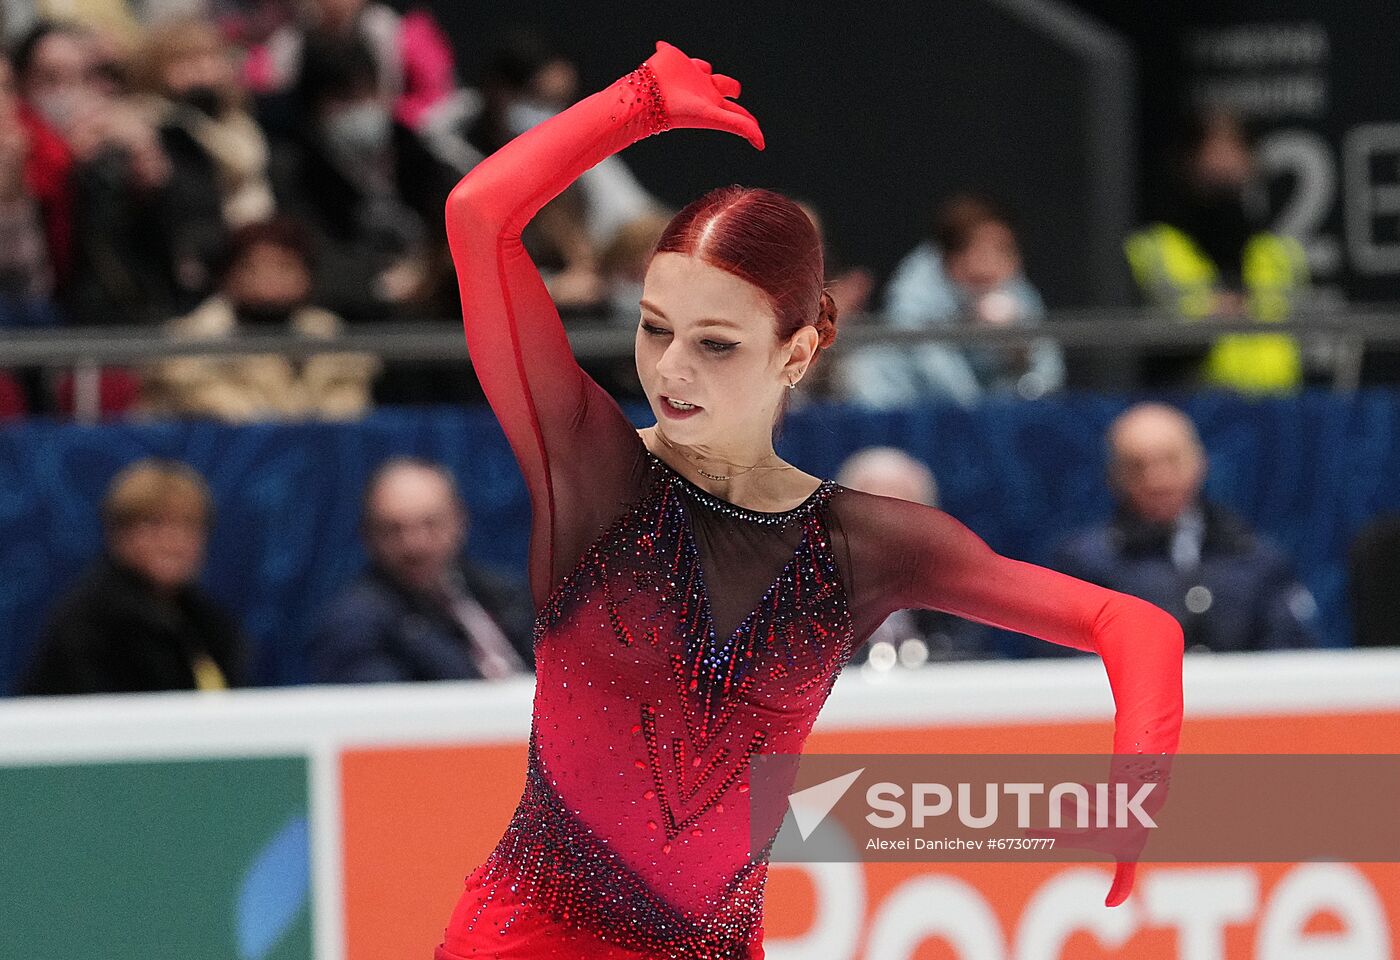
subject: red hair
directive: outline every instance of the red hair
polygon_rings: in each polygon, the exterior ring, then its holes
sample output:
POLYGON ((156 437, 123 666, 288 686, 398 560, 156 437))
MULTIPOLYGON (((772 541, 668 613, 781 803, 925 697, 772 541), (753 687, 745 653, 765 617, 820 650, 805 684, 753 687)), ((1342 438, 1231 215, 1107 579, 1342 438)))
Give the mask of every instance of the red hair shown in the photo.
POLYGON ((824 259, 821 239, 813 222, 795 202, 773 191, 735 185, 714 189, 685 207, 669 222, 653 253, 672 252, 695 256, 758 287, 766 294, 775 314, 778 339, 785 340, 805 325, 814 325, 819 335, 819 350, 834 341, 837 308, 824 287, 824 259))

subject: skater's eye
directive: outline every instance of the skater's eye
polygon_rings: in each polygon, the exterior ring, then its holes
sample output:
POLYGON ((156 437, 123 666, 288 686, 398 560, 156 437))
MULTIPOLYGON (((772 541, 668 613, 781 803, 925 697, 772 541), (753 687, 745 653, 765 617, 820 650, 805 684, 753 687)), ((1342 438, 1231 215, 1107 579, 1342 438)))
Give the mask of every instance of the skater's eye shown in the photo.
POLYGON ((653 336, 666 335, 671 332, 664 328, 659 327, 642 320, 641 326, 642 330, 649 335, 653 336))
POLYGON ((708 350, 715 353, 722 353, 727 352, 737 346, 738 342, 723 342, 706 339, 702 341, 702 345, 708 350))

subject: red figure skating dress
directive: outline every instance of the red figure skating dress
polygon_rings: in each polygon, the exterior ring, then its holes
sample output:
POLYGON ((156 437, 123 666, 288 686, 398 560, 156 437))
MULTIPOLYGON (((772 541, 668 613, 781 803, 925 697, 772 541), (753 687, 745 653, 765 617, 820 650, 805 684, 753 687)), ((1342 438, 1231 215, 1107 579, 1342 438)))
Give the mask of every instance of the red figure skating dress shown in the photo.
MULTIPOLYGON (((498 846, 468 878, 437 958, 760 958, 767 856, 751 856, 747 773, 754 753, 798 753, 843 664, 890 612, 900 608, 933 607, 1101 654, 1118 705, 1115 753, 1174 752, 1181 720, 1181 631, 1175 620, 1151 604, 994 553, 959 522, 937 509, 853 491, 824 480, 800 506, 776 514, 745 509, 709 494, 650 452, 615 402, 577 366, 552 301, 521 244, 521 230, 537 210, 593 164, 646 136, 674 126, 722 128, 762 142, 753 118, 731 101, 739 85, 663 43, 640 69, 517 138, 468 173, 448 203, 448 234, 460 282, 468 346, 474 367, 524 472, 534 510, 529 572, 539 611, 535 627, 537 678, 523 797, 498 846)), ((1128 893, 1132 864, 1123 864, 1111 898, 1128 893)))

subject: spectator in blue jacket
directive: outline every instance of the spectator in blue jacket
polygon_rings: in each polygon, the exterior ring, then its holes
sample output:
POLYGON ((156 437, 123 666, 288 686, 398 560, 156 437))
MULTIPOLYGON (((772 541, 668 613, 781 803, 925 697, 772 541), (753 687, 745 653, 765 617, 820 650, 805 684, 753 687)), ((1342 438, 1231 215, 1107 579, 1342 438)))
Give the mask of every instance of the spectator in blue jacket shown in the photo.
MULTIPOLYGON (((1297 580, 1290 557, 1275 542, 1251 531, 1242 520, 1202 495, 1208 459, 1192 422, 1177 409, 1157 402, 1134 405, 1115 420, 1109 430, 1109 480, 1117 504, 1110 522, 1078 534, 1061 547, 1051 566, 1073 576, 1150 601, 1176 616, 1183 626, 1188 650, 1225 652, 1317 646, 1317 607, 1311 592, 1297 580)), ((1035 652, 1050 655, 1061 652, 1039 643, 1035 652)))
MULTIPOLYGON (((917 245, 898 265, 887 286, 885 309, 890 327, 901 331, 966 325, 985 327, 1039 327, 1046 311, 1040 296, 1024 275, 1019 247, 1009 216, 988 199, 967 195, 952 197, 939 208, 932 238, 917 245)), ((839 371, 842 391, 862 405, 879 408, 902 406, 934 395, 969 407, 989 393, 1007 393, 1031 400, 1061 388, 1066 375, 1062 351, 1052 339, 1038 338, 1025 345, 972 344, 962 347, 936 342, 868 346, 850 353, 839 371)))
POLYGON ((313 680, 328 683, 457 679, 499 679, 533 670, 531 639, 532 611, 522 589, 463 560, 469 517, 451 476, 442 466, 416 459, 395 458, 382 465, 370 479, 364 500, 362 532, 371 560, 369 567, 329 607, 314 638, 311 653, 313 680))

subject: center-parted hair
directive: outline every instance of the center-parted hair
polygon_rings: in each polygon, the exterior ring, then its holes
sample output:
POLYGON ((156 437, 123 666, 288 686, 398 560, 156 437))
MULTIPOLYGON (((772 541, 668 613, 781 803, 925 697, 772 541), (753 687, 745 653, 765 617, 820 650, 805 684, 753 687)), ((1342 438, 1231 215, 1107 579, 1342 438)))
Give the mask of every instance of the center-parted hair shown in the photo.
POLYGON ((772 191, 735 185, 714 189, 686 206, 671 221, 656 246, 655 253, 672 252, 695 256, 756 286, 766 294, 775 313, 778 339, 785 340, 805 325, 814 325, 819 335, 819 348, 826 348, 836 337, 837 308, 824 287, 824 259, 821 239, 811 219, 794 201, 772 191))

